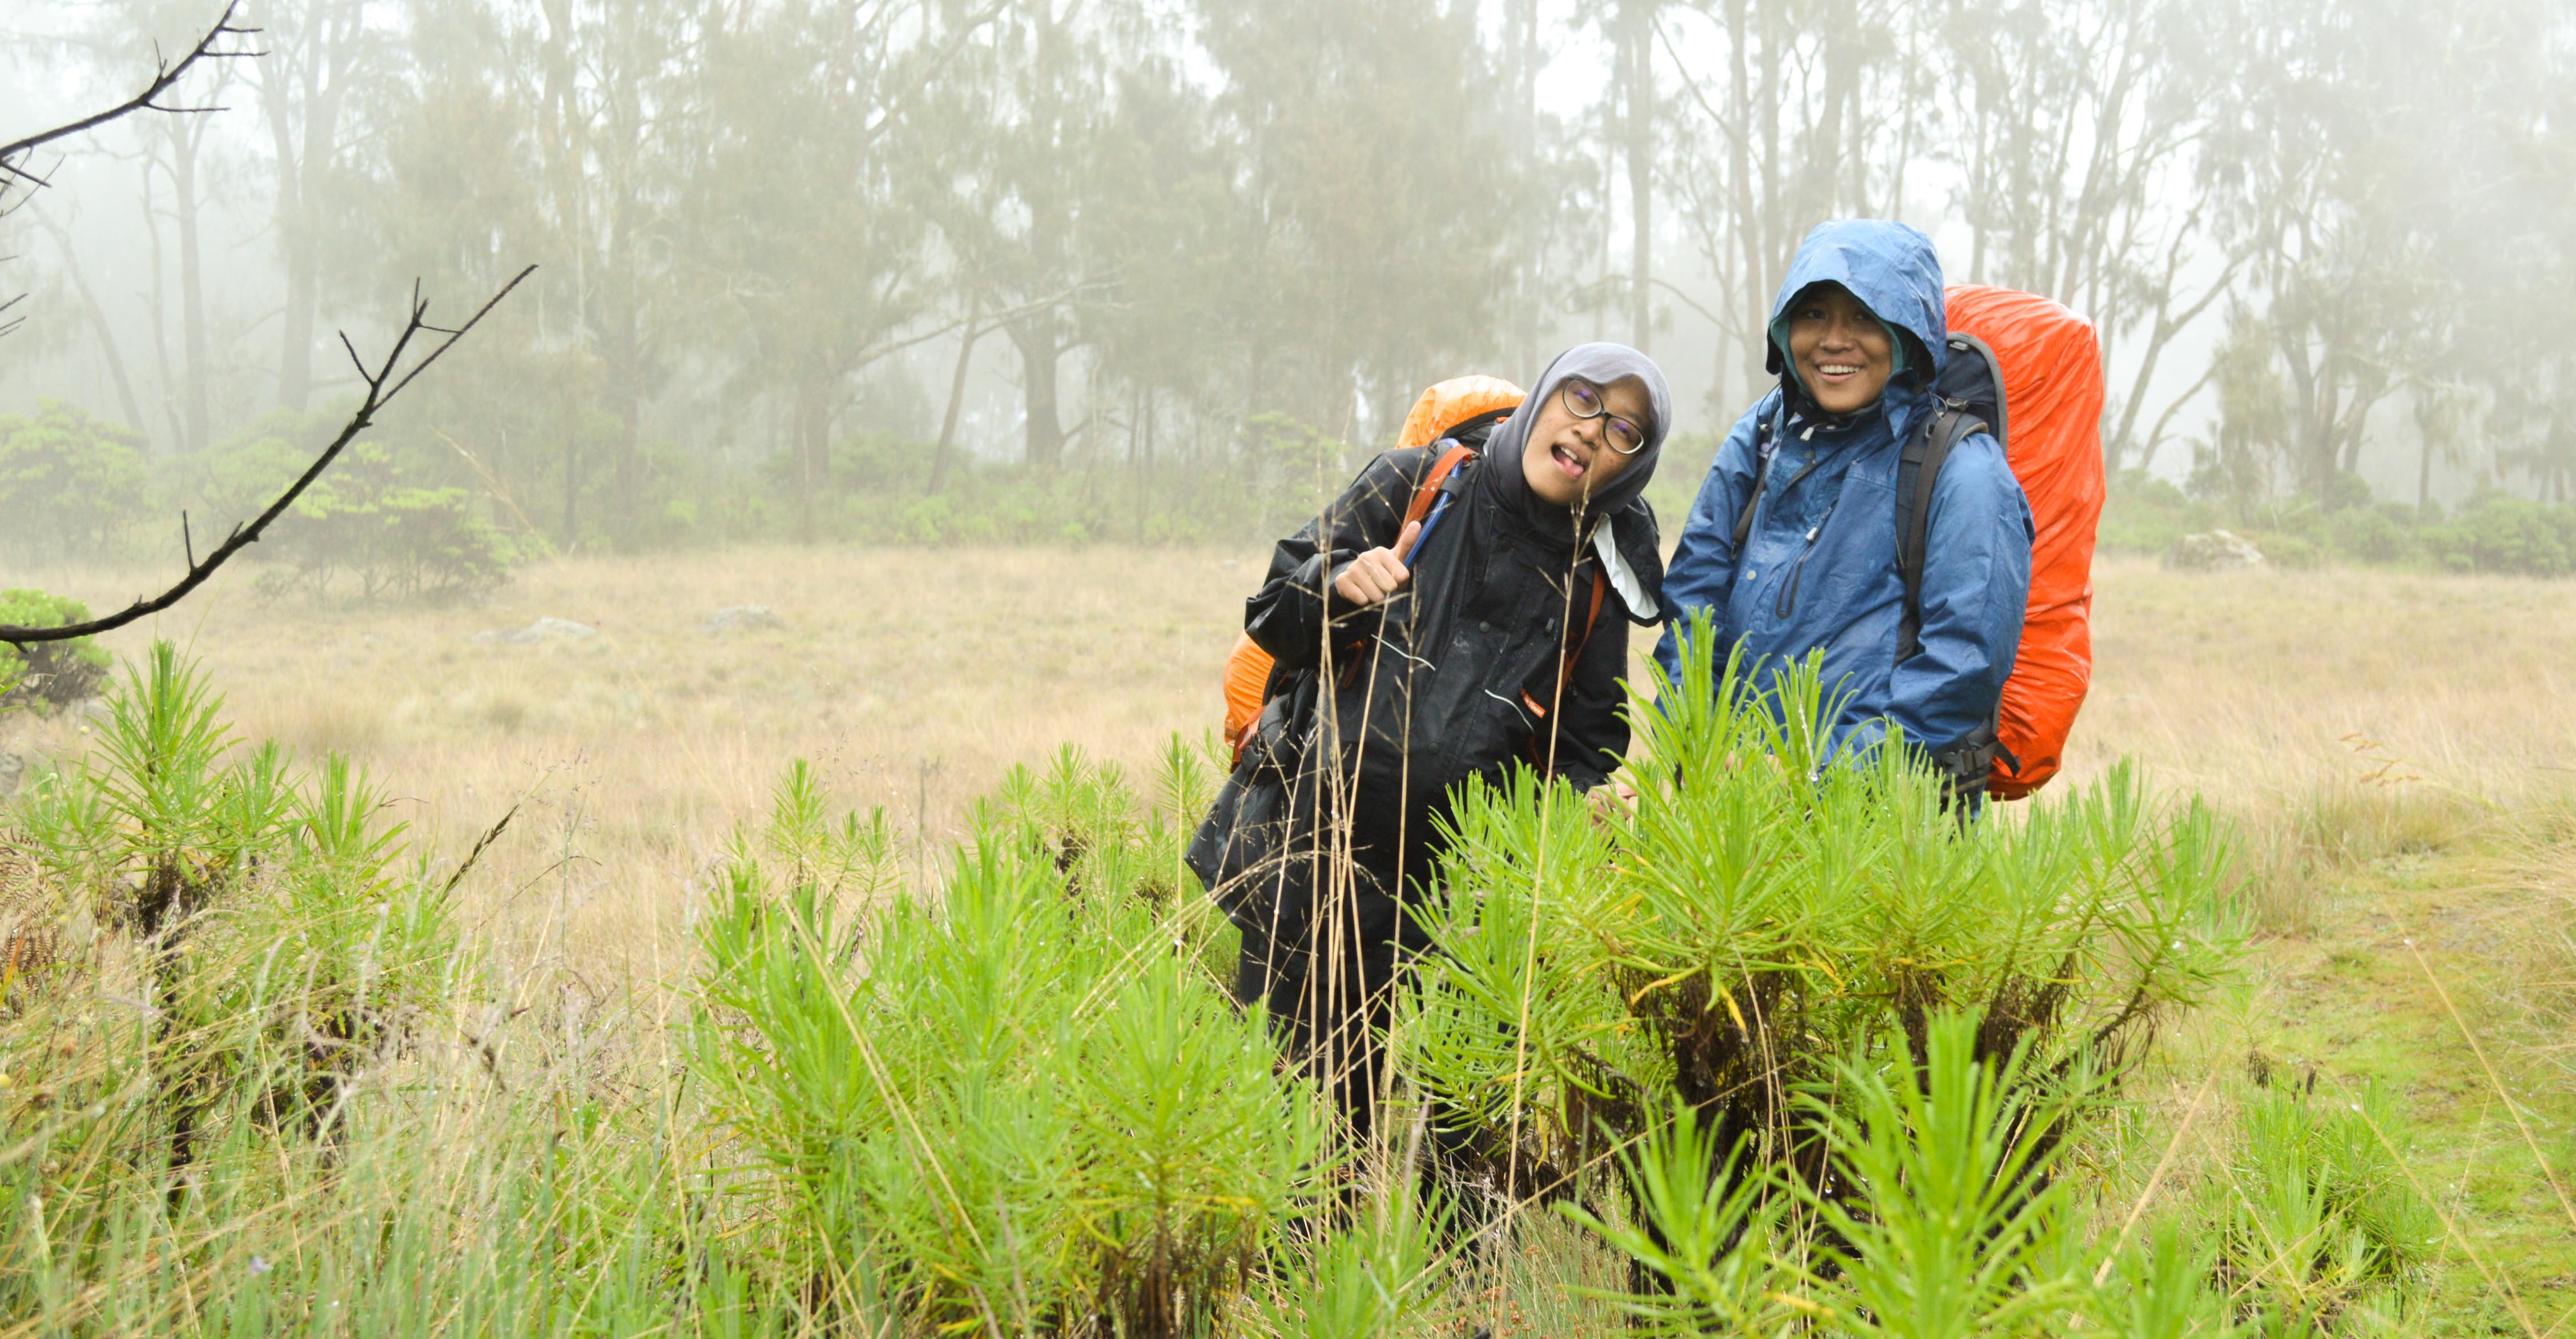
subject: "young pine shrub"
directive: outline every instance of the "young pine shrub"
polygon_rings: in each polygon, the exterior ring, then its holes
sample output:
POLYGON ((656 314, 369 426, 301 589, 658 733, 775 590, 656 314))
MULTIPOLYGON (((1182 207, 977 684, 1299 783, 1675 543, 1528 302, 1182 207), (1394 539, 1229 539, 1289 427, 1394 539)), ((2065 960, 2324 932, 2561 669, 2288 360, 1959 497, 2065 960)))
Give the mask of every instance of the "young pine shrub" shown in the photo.
POLYGON ((2104 1095, 2097 1077, 2079 1069, 2057 1077, 2032 1073, 2027 1039, 2002 1058, 1977 1055, 1984 1023, 1973 1011, 1931 1016, 1922 1043, 1890 1039, 1905 1059, 1893 1067, 1849 1059, 1795 1100, 1816 1127, 1831 1182, 1821 1189, 1774 1165, 1711 1178, 1706 1169, 1725 1160, 1687 1107, 1619 1158, 1636 1195, 1634 1220, 1609 1223, 1570 1205, 1565 1212, 1629 1254, 1651 1286, 1618 1299, 1638 1329, 1661 1336, 1804 1333, 1913 1339, 1976 1339, 1981 1336, 2104 1336, 2108 1339, 2221 1339, 2238 1332, 2214 1283, 2215 1256, 2168 1222, 2136 1239, 2087 1240, 2066 1167, 2070 1145, 2059 1136, 2104 1095))
MULTIPOLYGON (((1323 1149, 1321 1117, 1307 1093, 1275 1076, 1268 1041, 1203 975, 1166 910, 1130 891, 1151 858, 1124 835, 1134 822, 1113 783, 1068 765, 1046 793, 1023 781, 958 854, 938 902, 904 897, 849 915, 829 889, 758 853, 775 842, 737 839, 716 909, 704 920, 700 1076, 722 1129, 756 1163, 792 1236, 783 1266, 838 1315, 859 1315, 871 1290, 920 1323, 964 1333, 1207 1333, 1284 1226, 1310 1213, 1323 1149)), ((795 821, 789 786, 771 828, 795 821)))
MULTIPOLYGON (((237 745, 204 678, 163 642, 127 674, 94 752, 42 781, 15 816, 82 949, 78 967, 0 1022, 0 1201, 28 1208, 0 1229, 0 1293, 0 1315, 41 1316, 61 1332, 150 1333, 273 1323, 321 1285, 275 1279, 277 1254, 243 1242, 271 1230, 284 1250, 342 1277, 372 1268, 392 1242, 375 1231, 395 1218, 348 1181, 362 1161, 361 1124, 400 1102, 358 1103, 360 1076, 389 1071, 449 1001, 456 972, 468 966, 443 882, 410 857, 384 797, 342 758, 300 774, 274 744, 237 745), (334 1213, 347 1213, 346 1254, 319 1250, 334 1213), (298 1219, 311 1205, 355 1196, 349 1207, 298 1219)), ((434 1259, 438 1239, 424 1235, 419 1253, 434 1259)))
POLYGON ((2438 1221, 2406 1176, 2398 1118, 2376 1089, 2349 1095, 2284 1084, 2248 1092, 2239 1109, 2232 1151, 2203 1195, 2220 1237, 2218 1272, 2244 1300, 2247 1318, 2268 1332, 2332 1334, 2380 1307, 2405 1304, 2421 1287, 2439 1241, 2438 1221))
POLYGON ((1921 1043, 1907 1043, 1907 1062, 1893 1067, 1854 1058, 1838 1064, 1832 1084, 1801 1094, 1800 1106, 1823 1131, 1832 1173, 1825 1186, 1791 1180, 1792 1193, 1817 1226, 1819 1268, 1810 1275, 1810 1289, 1852 1339, 1959 1339, 2040 1331, 2077 1309, 2086 1294, 2083 1254, 2073 1246, 2067 1185, 2054 1174, 2065 1145, 2059 1136, 2097 1094, 2082 1067, 2064 1076, 2035 1075, 2028 1064, 2036 1037, 2023 1035, 2003 1057, 1982 1056, 1984 1020, 1973 1013, 1943 1013, 1926 1020, 1921 1043))
POLYGON ((1829 710, 1815 659, 1757 685, 1734 664, 1718 677, 1704 657, 1632 711, 1643 746, 1634 814, 1597 823, 1570 791, 1529 781, 1472 790, 1458 803, 1443 895, 1425 915, 1436 949, 1422 964, 1423 989, 1396 1032, 1409 1069, 1472 1178, 1508 1197, 1568 1192, 1608 1149, 1660 1129, 1679 1107, 1699 1122, 1707 1176, 1730 1187, 1768 1167, 1815 1196, 1855 1193, 1831 1168, 1827 1122, 1796 1098, 1851 1066, 1895 1068, 1925 1054, 1932 1017, 1944 1011, 1975 1010, 1974 1056, 1988 1064, 2021 1054, 2016 1082, 2054 1082, 2088 1063, 2110 1068, 2140 1045, 2159 1010, 2196 1000, 2225 967, 2230 949, 2215 916, 2224 854, 2211 816, 2197 805, 2163 812, 2124 768, 2093 788, 2035 807, 2022 822, 1962 822, 1943 805, 1940 784, 1895 746, 1838 759, 1828 740, 1829 710))
POLYGON ((298 777, 274 742, 243 749, 221 717, 222 699, 168 642, 158 642, 110 698, 110 714, 95 754, 42 781, 19 817, 48 879, 74 901, 65 917, 126 932, 151 1028, 149 1065, 171 1164, 188 1164, 212 1124, 254 1110, 268 1125, 320 1129, 354 1076, 407 1042, 423 1016, 443 1006, 463 959, 444 884, 420 862, 405 871, 404 827, 386 820, 387 801, 344 759, 329 756, 315 773, 298 777))
POLYGON ((1175 733, 1166 740, 1151 790, 1152 803, 1142 804, 1115 764, 1094 764, 1072 745, 1061 749, 1043 777, 1016 765, 1007 773, 993 798, 979 803, 979 828, 1004 835, 1015 849, 1052 860, 1070 897, 1085 897, 1089 890, 1105 890, 1111 897, 1141 900, 1164 913, 1164 927, 1175 948, 1196 958, 1214 981, 1231 983, 1238 936, 1211 901, 1201 895, 1181 856, 1215 789, 1217 775, 1211 764, 1213 744, 1195 748, 1175 733))
POLYGON ((1278 1339, 1386 1339, 1439 1333, 1440 1285, 1449 1279, 1431 1220, 1412 1185, 1392 1185, 1348 1211, 1345 1221, 1290 1250, 1259 1310, 1265 1333, 1278 1339))
MULTIPOLYGON (((197 938, 182 1000, 185 1016, 212 1029, 231 1021, 238 1030, 224 1054, 257 1085, 266 1120, 328 1127, 357 1073, 387 1061, 448 1004, 471 965, 449 899, 456 879, 437 877, 424 861, 406 862, 405 824, 386 821, 390 800, 346 759, 334 753, 290 792, 263 877, 240 888, 197 938)), ((265 749, 251 758, 253 772, 274 767, 274 755, 265 749)))

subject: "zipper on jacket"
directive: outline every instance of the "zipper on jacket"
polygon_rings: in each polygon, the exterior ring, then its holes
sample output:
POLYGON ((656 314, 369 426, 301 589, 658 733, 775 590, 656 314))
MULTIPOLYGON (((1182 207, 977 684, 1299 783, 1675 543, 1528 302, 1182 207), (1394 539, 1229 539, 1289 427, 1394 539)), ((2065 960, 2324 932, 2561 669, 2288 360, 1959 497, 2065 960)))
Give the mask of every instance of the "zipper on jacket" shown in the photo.
MULTIPOLYGON (((1803 538, 1804 548, 1794 563, 1792 573, 1775 599, 1774 618, 1786 619, 1794 611, 1804 566, 1812 553, 1823 526, 1841 500, 1838 494, 1833 506, 1829 506, 1825 516, 1807 530, 1803 538)), ((1812 455, 1806 463, 1782 485, 1776 497, 1784 503, 1788 494, 1824 463, 1824 454, 1819 452, 1812 455)), ((1758 581, 1758 570, 1748 574, 1758 581)))
POLYGON ((1817 525, 1809 527, 1804 537, 1805 548, 1793 564, 1792 572, 1775 598, 1774 618, 1785 620, 1794 613, 1805 566, 1813 553, 1824 522, 1820 521, 1817 525))

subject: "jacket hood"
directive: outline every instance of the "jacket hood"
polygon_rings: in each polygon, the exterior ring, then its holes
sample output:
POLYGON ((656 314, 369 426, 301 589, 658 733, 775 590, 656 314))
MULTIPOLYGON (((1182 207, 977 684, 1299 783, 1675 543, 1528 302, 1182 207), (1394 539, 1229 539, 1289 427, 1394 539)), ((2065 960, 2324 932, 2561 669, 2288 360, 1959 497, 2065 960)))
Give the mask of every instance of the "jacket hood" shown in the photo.
MULTIPOLYGON (((1883 220, 1851 219, 1821 223, 1805 237, 1777 294, 1770 318, 1775 330, 1797 296, 1818 283, 1834 282, 1853 294, 1882 321, 1916 343, 1906 351, 1904 378, 1916 385, 1930 385, 1944 361, 1947 331, 1943 278, 1936 249, 1927 235, 1906 224, 1883 220)), ((1775 337, 1767 346, 1765 367, 1793 389, 1785 352, 1775 337)))
POLYGON ((1672 399, 1664 375, 1649 356, 1622 344, 1595 341, 1570 348, 1551 362, 1510 417, 1493 430, 1483 453, 1492 465, 1477 472, 1468 485, 1501 505, 1547 551, 1549 564, 1579 558, 1580 546, 1589 545, 1633 621, 1653 623, 1660 615, 1661 564, 1653 515, 1642 495, 1652 477, 1672 421, 1672 399), (1633 376, 1645 387, 1650 405, 1644 444, 1617 478, 1588 501, 1580 531, 1571 512, 1539 501, 1531 494, 1522 467, 1537 416, 1567 378, 1578 376, 1603 386, 1633 376))
POLYGON ((1614 515, 1629 502, 1641 496, 1651 478, 1672 421, 1672 400, 1664 375, 1649 356, 1620 343, 1598 342, 1576 345, 1554 358, 1512 415, 1494 430, 1484 454, 1502 468, 1488 473, 1512 508, 1529 515, 1550 533, 1566 528, 1535 514, 1543 505, 1530 495, 1521 467, 1537 417, 1565 380, 1578 376, 1601 386, 1634 376, 1648 393, 1650 422, 1645 425, 1645 443, 1615 480, 1589 500, 1586 510, 1596 517, 1614 515))

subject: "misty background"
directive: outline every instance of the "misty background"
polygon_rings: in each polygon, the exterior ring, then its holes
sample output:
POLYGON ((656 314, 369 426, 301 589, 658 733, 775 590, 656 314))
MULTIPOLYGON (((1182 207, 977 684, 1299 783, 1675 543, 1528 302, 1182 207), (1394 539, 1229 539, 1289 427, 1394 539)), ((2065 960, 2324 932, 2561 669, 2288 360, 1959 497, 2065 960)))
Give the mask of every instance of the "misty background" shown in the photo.
MULTIPOLYGON (((2147 547, 2215 523, 2256 531, 2277 554, 2559 572, 2575 567, 2576 9, 2546 0, 1943 0, 1487 0, 244 0, 262 57, 201 65, 174 97, 219 113, 133 116, 33 163, 51 182, 0 223, 0 297, 24 292, 0 364, 0 552, 16 562, 168 556, 184 508, 201 536, 258 507, 329 437, 356 385, 336 330, 374 357, 414 284, 456 318, 529 262, 543 268, 328 476, 266 550, 280 583, 375 593, 474 588, 534 554, 765 542, 1232 541, 1283 531, 1392 435, 1423 384, 1472 370, 1528 381, 1566 343, 1611 337, 1650 350, 1675 381, 1680 439, 1655 498, 1672 533, 1718 436, 1763 388, 1761 335, 1778 278, 1804 232, 1833 215, 1896 217, 1935 236, 1949 277, 2054 296, 2101 329, 2110 389, 2101 438, 2116 483, 2104 539, 2147 547)), ((217 18, 209 0, 17 1, 0 36, 0 139, 122 101, 217 18)))

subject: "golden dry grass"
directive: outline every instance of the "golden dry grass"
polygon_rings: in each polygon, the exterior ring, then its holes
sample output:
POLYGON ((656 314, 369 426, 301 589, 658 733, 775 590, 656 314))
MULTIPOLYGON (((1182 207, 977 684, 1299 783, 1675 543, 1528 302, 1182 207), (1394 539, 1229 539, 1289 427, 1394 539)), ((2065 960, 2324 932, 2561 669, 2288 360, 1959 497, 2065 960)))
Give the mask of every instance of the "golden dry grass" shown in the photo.
MULTIPOLYGON (((737 822, 757 812, 788 759, 813 758, 845 801, 885 807, 907 839, 925 827, 934 845, 1012 763, 1039 763, 1062 743, 1142 769, 1171 731, 1197 737, 1216 723, 1218 674, 1263 550, 777 550, 559 560, 532 567, 482 607, 327 607, 257 598, 250 571, 229 570, 172 615, 108 639, 123 654, 157 635, 177 639, 210 669, 242 734, 353 754, 400 798, 404 818, 447 860, 517 802, 521 816, 489 856, 475 919, 506 945, 652 972, 694 897, 692 884, 737 822), (473 640, 546 615, 593 625, 595 638, 521 646, 473 640), (702 625, 719 607, 768 605, 785 628, 711 636, 702 625)), ((2072 781, 2134 755, 2163 786, 2198 791, 2233 809, 2290 816, 2334 806, 2323 826, 2414 821, 2549 786, 2576 764, 2576 592, 2557 582, 2345 571, 2187 574, 2111 557, 2097 571, 2096 684, 2069 754, 2072 781), (2390 793, 2448 797, 2440 806, 2371 804, 2390 793)), ((107 609, 154 583, 149 573, 71 571, 17 575, 107 609)), ((81 748, 82 722, 19 715, 0 723, 0 746, 41 756, 81 748)))

